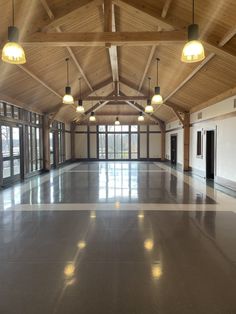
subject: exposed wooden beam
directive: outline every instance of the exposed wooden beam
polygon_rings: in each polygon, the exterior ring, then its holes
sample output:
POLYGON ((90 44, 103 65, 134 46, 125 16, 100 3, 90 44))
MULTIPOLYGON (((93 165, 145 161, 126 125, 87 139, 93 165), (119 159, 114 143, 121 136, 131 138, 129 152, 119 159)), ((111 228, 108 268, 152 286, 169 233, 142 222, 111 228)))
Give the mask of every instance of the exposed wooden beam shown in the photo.
POLYGON ((61 95, 52 88, 46 83, 37 76, 31 71, 24 66, 22 65, 17 65, 17 66, 30 76, 32 78, 46 88, 55 95, 59 98, 62 99, 62 95, 61 95))
POLYGON ((40 0, 40 1, 42 4, 46 12, 51 20, 54 20, 55 17, 48 4, 47 0, 40 0))
MULTIPOLYGON (((158 22, 160 27, 166 30, 173 30, 186 28, 188 24, 184 21, 179 18, 168 17, 164 19, 161 15, 161 13, 155 6, 146 4, 139 0, 113 0, 114 3, 124 9, 129 10, 136 9, 136 11, 144 16, 152 18, 158 22)), ((217 42, 211 41, 213 40, 203 38, 202 41, 205 47, 216 54, 231 61, 236 62, 236 55, 218 46, 217 42)))
POLYGON ((236 34, 236 25, 232 27, 223 37, 219 42, 218 45, 220 47, 222 47, 232 39, 236 34))
POLYGON ((150 52, 145 68, 143 72, 143 73, 140 83, 139 82, 138 92, 140 92, 142 88, 145 78, 146 79, 148 71, 150 67, 150 65, 152 61, 156 50, 156 46, 154 45, 153 45, 150 52))
POLYGON ((95 112, 99 110, 103 107, 109 103, 109 101, 104 101, 106 102, 98 103, 97 103, 85 112, 85 116, 89 115, 91 112, 95 112))
POLYGON ((214 97, 213 97, 206 101, 192 108, 191 108, 190 112, 192 113, 203 109, 217 103, 233 96, 236 96, 236 87, 234 87, 214 97))
POLYGON ((131 46, 143 46, 161 44, 174 44, 184 42, 186 41, 186 31, 181 30, 179 31, 155 32, 101 32, 59 33, 45 33, 39 32, 35 33, 21 41, 24 46, 49 47, 64 47, 69 46, 73 47, 84 46, 103 46, 107 43, 114 45, 120 46, 125 44, 131 46))
POLYGON ((96 115, 97 116, 136 116, 138 117, 139 115, 137 110, 137 113, 125 112, 127 113, 123 112, 125 113, 121 112, 111 113, 107 112, 101 113, 98 112, 96 115))
POLYGON ((128 104, 133 108, 137 110, 142 112, 146 116, 150 119, 154 121, 159 124, 160 128, 163 129, 163 128, 165 124, 166 123, 154 115, 150 115, 146 113, 144 107, 139 104, 134 102, 128 101, 126 101, 127 103, 128 104))
POLYGON ((215 53, 211 53, 197 66, 196 67, 180 84, 168 95, 164 98, 164 102, 165 102, 173 96, 186 84, 208 63, 213 57, 214 59, 215 53))
POLYGON ((143 100, 147 100, 147 96, 115 96, 111 95, 113 96, 89 96, 83 99, 85 101, 118 101, 116 102, 123 101, 134 101, 143 100))
POLYGON ((104 0, 104 32, 112 32, 112 14, 113 16, 112 9, 112 0, 104 0))
POLYGON ((103 0, 82 0, 78 1, 70 1, 70 3, 66 3, 62 6, 58 7, 58 10, 55 9, 54 15, 54 19, 49 23, 45 22, 43 26, 40 28, 44 31, 60 26, 66 21, 69 21, 71 17, 77 13, 84 14, 88 14, 92 8, 96 5, 101 5, 103 2, 103 0))
POLYGON ((167 14, 171 4, 172 0, 166 0, 162 10, 161 16, 162 18, 166 18, 167 14))

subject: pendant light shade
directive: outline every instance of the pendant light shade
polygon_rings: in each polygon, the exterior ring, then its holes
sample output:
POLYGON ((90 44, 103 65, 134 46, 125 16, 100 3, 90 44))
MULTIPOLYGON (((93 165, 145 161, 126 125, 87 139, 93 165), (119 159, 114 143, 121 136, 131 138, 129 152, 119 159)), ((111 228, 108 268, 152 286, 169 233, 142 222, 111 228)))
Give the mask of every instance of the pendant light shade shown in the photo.
POLYGON ((117 116, 115 123, 115 125, 120 125, 120 122, 118 117, 117 116))
POLYGON ((96 120, 95 114, 96 113, 92 112, 89 119, 91 123, 92 122, 95 122, 96 120))
POLYGON ((151 113, 155 112, 154 111, 154 109, 151 103, 150 92, 151 86, 150 88, 151 79, 150 77, 148 78, 149 82, 149 94, 147 102, 147 106, 145 108, 145 112, 150 114, 151 113))
POLYGON ((194 23, 194 4, 195 4, 194 0, 193 1, 193 14, 192 19, 193 21, 191 25, 189 25, 188 30, 188 41, 185 45, 183 49, 182 54, 181 61, 187 63, 192 63, 201 61, 205 59, 205 53, 204 48, 202 44, 199 40, 199 25, 194 23))
POLYGON ((163 99, 160 93, 160 87, 158 83, 159 79, 159 73, 158 64, 160 60, 159 58, 155 59, 157 60, 157 84, 154 91, 154 96, 152 98, 152 105, 159 105, 163 104, 163 99))
POLYGON ((144 121, 144 117, 142 112, 140 112, 138 119, 139 122, 143 122, 144 121))
POLYGON ((79 113, 84 113, 85 111, 84 107, 83 106, 83 101, 80 99, 78 102, 78 107, 77 105, 76 111, 79 113))
POLYGON ((81 95, 81 78, 79 78, 79 96, 78 105, 76 109, 77 112, 82 114, 82 113, 86 112, 85 111, 83 104, 83 101, 81 95))
POLYGON ((26 59, 24 50, 20 44, 18 43, 19 39, 19 32, 18 28, 14 26, 14 0, 12 0, 12 12, 13 22, 12 26, 8 27, 8 41, 3 48, 2 53, 2 61, 7 63, 14 64, 22 64, 26 63, 26 59))
POLYGON ((69 58, 68 58, 65 60, 67 64, 67 86, 65 88, 65 94, 63 98, 63 102, 64 104, 73 105, 74 103, 74 99, 71 93, 71 87, 69 85, 69 58))

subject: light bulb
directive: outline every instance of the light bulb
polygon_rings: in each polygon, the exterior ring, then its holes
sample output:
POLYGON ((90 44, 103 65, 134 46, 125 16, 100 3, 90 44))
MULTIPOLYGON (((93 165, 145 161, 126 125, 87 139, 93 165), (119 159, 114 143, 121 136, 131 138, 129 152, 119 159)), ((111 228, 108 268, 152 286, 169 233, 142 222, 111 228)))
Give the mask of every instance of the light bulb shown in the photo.
POLYGON ((138 118, 139 123, 140 122, 144 121, 144 116, 142 115, 141 114, 138 118))
POLYGON ((163 99, 161 95, 159 94, 157 94, 153 96, 152 99, 152 105, 159 105, 163 104, 163 99))
POLYGON ((205 56, 204 48, 201 42, 197 40, 192 40, 185 44, 182 53, 181 61, 187 63, 191 63, 198 62, 204 60, 205 56))
POLYGON ((82 105, 78 105, 76 109, 77 112, 80 113, 84 113, 84 111, 85 111, 83 106, 82 105))
POLYGON ((93 115, 91 115, 89 119, 91 122, 95 122, 96 121, 96 117, 93 115))

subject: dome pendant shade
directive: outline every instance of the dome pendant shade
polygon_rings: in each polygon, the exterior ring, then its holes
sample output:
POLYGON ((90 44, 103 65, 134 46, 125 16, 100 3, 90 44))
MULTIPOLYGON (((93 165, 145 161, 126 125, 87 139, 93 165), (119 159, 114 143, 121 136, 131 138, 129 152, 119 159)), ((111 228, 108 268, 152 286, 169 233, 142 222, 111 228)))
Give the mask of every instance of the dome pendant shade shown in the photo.
POLYGON ((71 94, 71 88, 70 86, 66 86, 65 90, 65 94, 63 98, 63 104, 73 105, 74 103, 74 99, 72 95, 71 94))
POLYGON ((120 122, 118 117, 117 116, 115 123, 115 125, 120 125, 120 122))
POLYGON ((147 106, 145 108, 145 112, 150 114, 151 113, 155 112, 154 111, 154 109, 151 103, 150 99, 148 99, 147 104, 147 106))
POLYGON ((198 39, 199 39, 199 31, 198 24, 191 24, 188 28, 188 41, 185 45, 183 49, 182 54, 181 61, 187 63, 192 63, 201 61, 205 59, 205 53, 204 48, 202 44, 198 39))
POLYGON ((143 122, 144 121, 144 117, 142 112, 140 112, 140 114, 138 118, 139 123, 140 122, 143 122))
POLYGON ((155 88, 155 93, 153 97, 152 98, 152 105, 159 105, 163 104, 163 99, 160 93, 160 87, 158 86, 156 87, 155 88))
POLYGON ((15 26, 11 26, 9 27, 8 28, 8 41, 3 48, 2 53, 2 61, 12 64, 24 64, 26 63, 26 59, 24 50, 18 42, 19 36, 19 30, 15 26))
POLYGON ((83 101, 80 99, 77 107, 76 110, 78 113, 84 113, 85 111, 84 107, 83 106, 83 101))
POLYGON ((95 114, 96 113, 92 112, 89 119, 91 122, 95 122, 96 120, 95 114))

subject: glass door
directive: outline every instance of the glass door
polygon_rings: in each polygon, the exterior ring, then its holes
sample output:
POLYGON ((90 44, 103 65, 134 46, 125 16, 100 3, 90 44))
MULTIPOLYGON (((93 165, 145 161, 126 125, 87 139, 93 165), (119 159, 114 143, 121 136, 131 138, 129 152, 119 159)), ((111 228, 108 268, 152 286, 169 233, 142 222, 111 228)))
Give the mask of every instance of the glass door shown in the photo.
POLYGON ((1 134, 2 156, 2 167, 3 185, 21 178, 22 171, 21 170, 21 131, 19 126, 1 125, 1 134))

